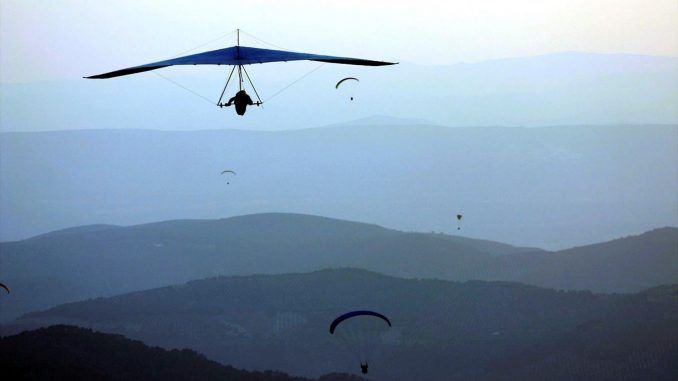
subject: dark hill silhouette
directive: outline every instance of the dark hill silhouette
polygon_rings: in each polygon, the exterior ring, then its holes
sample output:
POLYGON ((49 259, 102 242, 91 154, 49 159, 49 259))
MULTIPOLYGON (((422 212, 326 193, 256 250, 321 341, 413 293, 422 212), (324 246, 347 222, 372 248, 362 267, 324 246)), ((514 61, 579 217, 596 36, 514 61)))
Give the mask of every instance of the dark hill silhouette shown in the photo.
POLYGON ((4 329, 7 333, 54 323, 74 324, 123 335, 167 348, 188 347, 219 361, 247 369, 279 369, 293 374, 315 376, 334 371, 356 372, 356 361, 327 331, 329 321, 346 310, 367 308, 384 313, 393 323, 391 334, 384 338, 369 375, 379 380, 549 379, 558 380, 642 379, 650 374, 652 379, 671 379, 661 375, 675 375, 676 368, 671 359, 678 353, 678 286, 665 286, 630 295, 593 294, 587 291, 555 291, 515 283, 471 281, 463 283, 435 280, 400 279, 360 270, 342 269, 293 274, 221 277, 118 296, 62 305, 46 311, 30 313, 4 329))
POLYGON ((678 229, 666 227, 653 230, 637 236, 630 236, 602 243, 553 252, 546 255, 537 252, 516 254, 497 259, 494 264, 497 277, 487 276, 481 279, 496 279, 516 281, 548 287, 568 289, 587 289, 604 292, 633 292, 663 284, 678 283, 678 229))
MULTIPOLYGON (((57 325, 8 337, 0 338, 0 368, 5 379, 38 381, 45 380, 89 380, 112 381, 117 380, 140 381, 187 381, 191 380, 212 381, 236 380, 243 381, 312 381, 306 378, 294 377, 278 372, 249 372, 218 364, 191 350, 166 350, 155 347, 149 347, 141 342, 131 340, 119 335, 98 333, 90 330, 71 326, 57 325)), ((348 375, 334 374, 322 377, 316 381, 358 381, 362 378, 348 375)))
POLYGON ((678 229, 668 228, 618 241, 556 252, 514 247, 500 243, 439 234, 410 233, 387 229, 374 225, 306 215, 270 213, 215 220, 177 220, 125 227, 99 226, 72 228, 20 241, 0 243, 3 281, 13 289, 11 298, 0 298, 3 320, 11 319, 23 313, 89 297, 105 296, 179 283, 212 276, 313 271, 325 268, 348 267, 362 268, 394 276, 444 279, 464 281, 473 279, 518 281, 539 286, 611 292, 628 292, 658 285, 678 282, 678 229))
POLYGON ((435 234, 405 233, 373 225, 305 215, 268 213, 216 220, 177 220, 126 227, 104 226, 90 226, 66 229, 20 241, 0 243, 3 281, 13 287, 12 301, 0 300, 3 305, 2 318, 6 320, 23 313, 89 297, 104 296, 178 283, 211 276, 308 271, 343 266, 362 267, 395 275, 467 279, 475 267, 493 256, 515 253, 525 250, 501 243, 435 234))
POLYGON ((121 227, 116 225, 104 224, 96 224, 92 225, 89 225, 73 227, 58 230, 44 234, 33 237, 34 238, 46 237, 47 236, 51 237, 59 235, 65 235, 80 234, 85 233, 105 231, 121 227))

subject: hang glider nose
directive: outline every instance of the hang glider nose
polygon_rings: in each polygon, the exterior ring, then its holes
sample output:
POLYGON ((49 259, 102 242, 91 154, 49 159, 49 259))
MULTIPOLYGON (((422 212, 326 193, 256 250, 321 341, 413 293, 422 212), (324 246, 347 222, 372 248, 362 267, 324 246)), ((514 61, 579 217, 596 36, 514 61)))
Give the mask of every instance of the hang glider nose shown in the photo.
POLYGON ((174 65, 244 65, 305 60, 341 64, 368 66, 381 66, 397 64, 393 62, 378 61, 365 59, 313 54, 238 46, 220 49, 171 59, 123 69, 101 74, 85 77, 89 79, 104 79, 144 72, 174 65))

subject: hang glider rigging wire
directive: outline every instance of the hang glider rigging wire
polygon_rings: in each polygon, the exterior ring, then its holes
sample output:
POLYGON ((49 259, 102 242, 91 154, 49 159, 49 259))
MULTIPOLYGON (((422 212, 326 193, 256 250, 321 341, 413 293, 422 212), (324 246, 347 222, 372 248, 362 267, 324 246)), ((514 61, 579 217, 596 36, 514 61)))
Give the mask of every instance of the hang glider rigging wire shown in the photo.
MULTIPOLYGON (((174 85, 208 102, 212 105, 215 103, 207 97, 167 77, 160 74, 156 71, 152 71, 152 73, 174 85)), ((239 30, 235 29, 225 34, 189 49, 178 53, 172 56, 175 58, 186 54, 213 43, 235 34, 239 30)), ((228 80, 230 81, 231 76, 235 67, 235 65, 232 70, 228 80)), ((223 97, 226 87, 224 87, 224 92, 222 92, 220 99, 223 97)))
MULTIPOLYGON (((245 70, 245 73, 258 99, 263 103, 267 103, 272 99, 284 92, 296 84, 320 69, 328 63, 323 62, 318 65, 290 83, 280 89, 264 100, 261 99, 249 76, 245 70)), ((208 102, 212 105, 216 104, 207 97, 194 91, 187 87, 158 73, 157 71, 152 71, 152 73, 182 89, 208 102)), ((229 83, 230 83, 231 77, 236 67, 233 66, 217 103, 217 104, 221 103, 229 83)))
POLYGON ((200 94, 181 84, 155 71, 152 72, 152 73, 165 80, 175 85, 204 100, 212 105, 214 105, 213 101, 206 97, 201 94, 200 94))
POLYGON ((173 58, 177 58, 178 57, 186 54, 213 43, 233 35, 237 32, 237 28, 236 30, 232 30, 232 31, 219 37, 206 42, 192 48, 188 50, 180 52, 174 55, 173 58))
MULTIPOLYGON (((245 68, 241 65, 236 65, 233 66, 217 103, 216 104, 220 104, 233 74, 237 66, 239 73, 239 89, 241 89, 244 82, 241 71, 244 71, 245 75, 256 95, 258 99, 262 104, 269 101, 312 74, 324 66, 328 62, 322 62, 318 65, 304 74, 283 87, 264 100, 262 102, 261 98, 245 68)), ((199 45, 193 48, 177 54, 179 56, 188 53, 237 33, 241 33, 261 43, 277 48, 285 50, 285 48, 279 46, 265 41, 251 34, 241 30, 236 29, 228 33, 199 45)), ((214 105, 215 103, 205 96, 153 70, 154 74, 180 88, 214 105)), ((239 36, 238 41, 239 44, 239 36)))
POLYGON ((324 66, 327 62, 322 62, 317 66, 289 84, 282 88, 266 99, 265 98, 264 102, 268 102, 269 101, 276 96, 280 94, 286 90, 307 77, 324 66))
POLYGON ((254 91, 256 96, 257 96, 259 103, 263 104, 263 102, 260 97, 254 85, 249 76, 249 75, 244 67, 242 67, 242 69, 246 76, 250 84, 250 85, 254 91))
POLYGON ((289 50, 289 49, 270 43, 259 38, 249 33, 242 30, 240 30, 240 33, 250 37, 253 39, 271 47, 273 47, 277 49, 285 50, 289 50))
MULTIPOLYGON (((246 77, 249 82, 250 86, 256 94, 258 101, 258 105, 262 105, 263 109, 263 102, 260 97, 244 66, 242 65, 237 65, 238 72, 239 90, 242 90, 244 82, 244 78, 242 74, 244 72, 246 77)), ((236 68, 235 64, 230 73, 222 91, 218 101, 216 103, 219 107, 223 107, 223 102, 222 104, 223 97, 229 84, 233 74, 236 68)))

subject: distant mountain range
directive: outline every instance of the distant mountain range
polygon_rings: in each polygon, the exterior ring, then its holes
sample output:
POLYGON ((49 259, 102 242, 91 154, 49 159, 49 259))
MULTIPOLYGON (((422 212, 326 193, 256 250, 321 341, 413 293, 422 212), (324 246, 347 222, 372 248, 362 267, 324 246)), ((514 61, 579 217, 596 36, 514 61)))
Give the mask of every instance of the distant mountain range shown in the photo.
POLYGON ((598 242, 663 226, 678 226, 678 125, 649 125, 571 126, 536 128, 471 127, 453 128, 376 118, 347 125, 294 131, 266 132, 228 130, 197 131, 93 130, 0 134, 0 218, 0 240, 21 239, 70 226, 101 224, 127 225, 182 218, 213 218, 274 211, 311 214, 374 223, 406 231, 457 232, 456 214, 463 214, 461 235, 519 245, 558 249, 598 242), (226 168, 238 173, 230 182, 219 174, 226 168))
MULTIPOLYGON (((218 364, 190 350, 167 350, 149 347, 138 341, 133 341, 118 335, 104 334, 81 328, 61 325, 19 334, 15 336, 0 338, 0 366, 4 377, 15 381, 24 380, 40 381, 55 380, 87 380, 110 381, 118 380, 137 381, 163 380, 170 381, 188 381, 192 380, 211 381, 236 380, 241 381, 313 381, 305 378, 294 377, 278 372, 249 372, 218 364)), ((316 381, 361 381, 360 377, 338 374, 333 374, 322 377, 316 381)))
POLYGON ((632 292, 659 285, 678 282, 678 228, 665 228, 605 243, 554 252, 510 246, 502 243, 438 234, 400 232, 373 225, 299 214, 259 214, 216 220, 179 220, 124 227, 105 225, 87 226, 63 230, 20 241, 0 243, 1 280, 12 288, 12 295, 0 299, 3 321, 24 313, 86 298, 110 295, 168 285, 219 275, 241 275, 314 271, 326 268, 357 267, 395 276, 457 280, 504 280, 563 289, 585 289, 601 292, 632 292))
POLYGON ((353 309, 372 309, 387 315, 393 324, 388 335, 375 340, 377 348, 371 362, 370 380, 525 380, 529 379, 568 380, 672 380, 677 373, 675 359, 678 354, 678 290, 676 285, 654 288, 634 295, 609 295, 549 290, 514 283, 473 281, 462 283, 436 280, 398 279, 360 270, 344 269, 295 274, 220 277, 118 296, 62 305, 46 311, 31 313, 3 328, 4 334, 56 323, 72 324, 120 334, 166 348, 187 347, 200 352, 212 359, 246 369, 275 369, 298 375, 314 376, 335 371, 355 372, 360 370, 351 350, 328 332, 329 323, 340 314, 353 309))
MULTIPOLYGON (((0 84, 1 111, 0 126, 1 131, 25 131, 93 128, 148 128, 170 130, 184 129, 231 128, 275 130, 312 127, 378 115, 428 120, 449 126, 527 126, 640 123, 678 123, 678 94, 675 89, 678 78, 678 58, 624 54, 602 54, 579 52, 561 53, 434 66, 410 63, 378 68, 341 65, 326 65, 278 95, 277 92, 317 67, 317 63, 283 63, 251 66, 250 73, 265 104, 263 108, 251 108, 244 118, 237 117, 232 109, 220 109, 180 87, 151 73, 107 80, 84 80, 0 84), (337 90, 334 86, 338 80, 348 76, 357 77, 361 82, 355 86, 337 90), (36 94, 46 100, 36 107, 36 94)), ((157 73, 216 102, 224 80, 224 67, 163 68, 157 73)), ((232 86, 227 95, 235 92, 232 86)))

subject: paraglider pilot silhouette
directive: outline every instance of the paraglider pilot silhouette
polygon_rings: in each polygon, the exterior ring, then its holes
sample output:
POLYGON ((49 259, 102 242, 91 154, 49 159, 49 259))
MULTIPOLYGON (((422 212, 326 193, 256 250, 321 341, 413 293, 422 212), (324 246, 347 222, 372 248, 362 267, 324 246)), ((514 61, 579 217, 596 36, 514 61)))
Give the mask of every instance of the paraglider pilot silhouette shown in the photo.
POLYGON ((363 374, 367 374, 368 372, 368 363, 366 362, 360 364, 361 371, 363 374))
POLYGON ((368 374, 368 359, 371 355, 381 337, 391 326, 390 320, 382 314, 374 311, 364 310, 357 310, 345 313, 334 319, 330 326, 330 334, 334 335, 342 341, 347 347, 352 352, 357 356, 360 362, 360 369, 362 374, 368 374))
POLYGON ((259 106, 262 102, 253 102, 250 96, 246 92, 245 90, 240 90, 226 103, 219 104, 219 107, 228 107, 233 104, 235 105, 236 113, 242 117, 245 113, 248 105, 254 105, 259 106))

